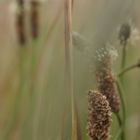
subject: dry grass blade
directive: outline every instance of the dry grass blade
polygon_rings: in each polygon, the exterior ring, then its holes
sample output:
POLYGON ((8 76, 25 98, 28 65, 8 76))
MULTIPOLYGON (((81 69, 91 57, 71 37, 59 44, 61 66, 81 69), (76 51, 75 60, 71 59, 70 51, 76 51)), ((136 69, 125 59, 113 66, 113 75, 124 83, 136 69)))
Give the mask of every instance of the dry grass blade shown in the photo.
POLYGON ((66 77, 66 92, 70 95, 71 95, 72 114, 72 138, 70 139, 74 140, 78 140, 78 135, 77 116, 75 106, 74 96, 73 89, 73 67, 72 69, 73 64, 71 63, 73 63, 72 58, 72 45, 73 47, 72 42, 72 0, 65 0, 64 3, 65 13, 64 11, 65 15, 65 59, 66 65, 65 63, 66 67, 65 69, 66 71, 65 75, 66 77))

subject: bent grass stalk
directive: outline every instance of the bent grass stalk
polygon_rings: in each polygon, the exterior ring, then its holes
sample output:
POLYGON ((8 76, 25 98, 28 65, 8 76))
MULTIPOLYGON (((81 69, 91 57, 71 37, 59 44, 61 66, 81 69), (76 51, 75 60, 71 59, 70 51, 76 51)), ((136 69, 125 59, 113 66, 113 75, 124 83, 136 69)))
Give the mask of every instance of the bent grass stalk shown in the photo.
POLYGON ((133 70, 133 69, 138 67, 138 64, 134 64, 134 65, 128 67, 122 70, 118 75, 118 77, 124 76, 123 75, 131 70, 133 70))

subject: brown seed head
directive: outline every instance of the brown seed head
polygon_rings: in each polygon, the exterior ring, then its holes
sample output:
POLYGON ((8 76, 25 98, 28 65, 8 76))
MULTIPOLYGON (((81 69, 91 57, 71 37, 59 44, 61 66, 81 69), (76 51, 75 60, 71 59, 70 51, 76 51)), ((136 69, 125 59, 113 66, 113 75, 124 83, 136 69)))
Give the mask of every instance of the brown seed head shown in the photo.
POLYGON ((129 38, 131 33, 131 29, 129 24, 127 23, 126 23, 122 24, 122 26, 120 28, 119 36, 120 44, 122 45, 126 45, 127 41, 129 38))
POLYGON ((111 109, 107 100, 106 97, 97 91, 89 91, 88 98, 88 122, 87 127, 89 138, 90 136, 92 140, 107 140, 109 136, 109 130, 112 120, 111 121, 112 112, 111 114, 111 109))
POLYGON ((24 0, 17 0, 17 4, 21 7, 25 6, 24 5, 24 0))
POLYGON ((40 2, 36 0, 32 0, 31 3, 31 33, 33 38, 36 39, 38 37, 39 33, 39 8, 40 2))
POLYGON ((97 76, 97 82, 98 90, 104 95, 105 95, 108 101, 113 112, 118 112, 120 108, 120 99, 118 95, 117 96, 117 92, 115 82, 114 76, 112 72, 112 69, 111 58, 109 54, 107 54, 101 59, 103 60, 98 63, 98 64, 96 76, 97 76))
POLYGON ((17 14, 16 19, 16 27, 17 31, 18 41, 19 41, 20 45, 24 45, 26 42, 25 26, 25 17, 24 4, 24 0, 17 0, 19 11, 17 14))

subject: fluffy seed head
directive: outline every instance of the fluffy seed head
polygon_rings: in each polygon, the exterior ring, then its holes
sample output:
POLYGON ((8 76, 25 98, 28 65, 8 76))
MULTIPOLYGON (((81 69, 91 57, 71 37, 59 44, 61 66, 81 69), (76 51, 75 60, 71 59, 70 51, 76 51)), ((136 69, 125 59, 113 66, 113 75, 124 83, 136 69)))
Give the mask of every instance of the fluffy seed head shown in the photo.
POLYGON ((109 130, 112 120, 111 121, 112 112, 111 114, 111 109, 107 100, 106 97, 97 91, 92 91, 90 90, 88 94, 88 122, 87 127, 89 138, 90 136, 92 140, 107 140, 109 136, 109 130))
POLYGON ((108 43, 107 46, 108 47, 103 47, 97 50, 96 49, 96 53, 95 57, 98 62, 99 60, 99 64, 104 58, 105 60, 106 56, 109 56, 112 61, 112 62, 116 60, 118 56, 118 53, 114 46, 112 46, 112 45, 108 43))

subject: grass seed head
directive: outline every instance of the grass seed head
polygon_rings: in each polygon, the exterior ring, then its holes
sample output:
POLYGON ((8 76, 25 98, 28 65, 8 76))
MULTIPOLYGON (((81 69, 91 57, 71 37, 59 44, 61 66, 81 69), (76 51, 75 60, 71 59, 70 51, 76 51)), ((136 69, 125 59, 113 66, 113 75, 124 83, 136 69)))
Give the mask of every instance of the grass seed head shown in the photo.
POLYGON ((120 28, 119 35, 120 44, 124 46, 126 45, 129 38, 130 38, 131 32, 131 25, 130 27, 129 23, 125 23, 123 24, 122 24, 120 28))
POLYGON ((107 100, 106 97, 97 91, 94 91, 90 90, 88 94, 88 122, 87 127, 89 138, 90 136, 92 140, 107 140, 109 137, 109 129, 112 121, 111 116, 112 116, 111 109, 107 100))
POLYGON ((98 89, 103 95, 105 95, 108 101, 113 112, 118 112, 120 108, 120 99, 118 95, 117 94, 116 86, 115 84, 115 80, 112 70, 112 59, 111 55, 108 51, 107 49, 105 54, 104 52, 104 57, 101 57, 97 64, 96 76, 98 89))
POLYGON ((24 45, 26 42, 25 26, 25 13, 24 9, 25 11, 24 6, 24 0, 17 0, 18 7, 19 11, 17 14, 16 19, 16 26, 17 32, 18 40, 20 44, 20 45, 24 45))
POLYGON ((32 0, 31 3, 31 33, 33 38, 36 39, 38 37, 39 33, 39 10, 40 2, 36 0, 32 0))

